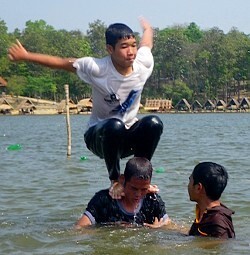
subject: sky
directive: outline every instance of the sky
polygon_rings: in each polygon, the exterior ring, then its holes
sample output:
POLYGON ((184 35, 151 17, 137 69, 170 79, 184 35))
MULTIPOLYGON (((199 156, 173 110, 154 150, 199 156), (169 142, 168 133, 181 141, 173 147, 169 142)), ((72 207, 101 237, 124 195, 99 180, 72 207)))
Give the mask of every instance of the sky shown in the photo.
POLYGON ((194 21, 200 29, 205 30, 215 27, 217 27, 227 33, 234 27, 246 34, 250 34, 250 0, 119 0, 24 0, 0 0, 0 20, 4 20, 9 32, 13 32, 16 28, 23 30, 27 21, 31 21, 44 20, 47 24, 52 26, 57 30, 61 29, 72 30, 79 30, 86 34, 89 24, 99 19, 106 25, 117 22, 124 23, 131 27, 135 31, 141 33, 138 17, 143 16, 150 22, 153 27, 161 29, 177 25, 187 25, 194 21))

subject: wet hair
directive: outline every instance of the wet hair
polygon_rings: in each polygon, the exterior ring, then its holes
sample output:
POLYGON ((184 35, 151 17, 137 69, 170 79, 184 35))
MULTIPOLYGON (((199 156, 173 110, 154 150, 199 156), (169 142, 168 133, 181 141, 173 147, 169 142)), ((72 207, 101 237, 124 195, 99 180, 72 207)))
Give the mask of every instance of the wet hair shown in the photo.
POLYGON ((113 23, 115 24, 111 24, 107 29, 105 33, 106 43, 107 45, 111 45, 114 49, 116 44, 119 40, 124 39, 135 38, 134 32, 126 25, 121 23, 113 23))
POLYGON ((200 183, 204 186, 206 193, 206 194, 209 198, 213 200, 217 200, 219 199, 227 184, 228 176, 226 169, 222 166, 218 164, 211 162, 202 162, 195 166, 192 175, 194 181, 194 185, 200 183))
POLYGON ((151 180, 153 170, 151 162, 147 159, 142 157, 134 157, 128 161, 125 168, 124 174, 125 180, 125 182, 130 181, 131 178, 133 177, 144 180, 151 180))

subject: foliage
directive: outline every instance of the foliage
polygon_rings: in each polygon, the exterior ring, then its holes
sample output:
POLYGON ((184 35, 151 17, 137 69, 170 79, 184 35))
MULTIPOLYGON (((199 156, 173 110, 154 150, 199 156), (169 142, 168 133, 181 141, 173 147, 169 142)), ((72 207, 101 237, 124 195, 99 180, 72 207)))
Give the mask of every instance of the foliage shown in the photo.
MULTIPOLYGON (((234 28, 227 34, 216 27, 203 31, 193 22, 186 26, 179 26, 167 27, 161 30, 155 28, 153 53, 155 62, 154 70, 145 87, 142 101, 146 98, 172 98, 174 104, 184 97, 191 102, 195 100, 203 101, 207 99, 221 99, 228 100, 234 96, 241 97, 240 90, 249 90, 250 70, 250 37, 234 28)), ((74 74, 59 70, 54 70, 27 62, 15 63, 10 62, 7 57, 7 49, 16 39, 20 40, 29 51, 37 52, 65 57, 72 57, 77 58, 87 56, 102 57, 106 55, 105 32, 107 26, 100 19, 90 23, 86 36, 79 30, 70 31, 54 29, 43 20, 27 21, 25 29, 21 31, 17 29, 12 33, 8 33, 8 29, 4 21, 0 19, 0 75, 8 81, 7 92, 16 95, 22 95, 57 100, 64 98, 64 84, 70 84, 70 97, 76 101, 91 95, 91 87, 83 82, 74 74)), ((139 41, 139 34, 136 35, 139 41)))
POLYGON ((106 28, 107 28, 104 23, 99 20, 97 20, 94 22, 89 24, 89 28, 87 31, 87 37, 91 46, 91 47, 93 54, 94 57, 103 57, 107 54, 106 50, 105 35, 106 28))
POLYGON ((176 105, 180 99, 184 98, 191 102, 192 98, 192 90, 188 87, 186 83, 181 80, 176 80, 174 84, 167 84, 163 86, 163 95, 165 95, 164 98, 167 98, 172 99, 173 105, 176 105))

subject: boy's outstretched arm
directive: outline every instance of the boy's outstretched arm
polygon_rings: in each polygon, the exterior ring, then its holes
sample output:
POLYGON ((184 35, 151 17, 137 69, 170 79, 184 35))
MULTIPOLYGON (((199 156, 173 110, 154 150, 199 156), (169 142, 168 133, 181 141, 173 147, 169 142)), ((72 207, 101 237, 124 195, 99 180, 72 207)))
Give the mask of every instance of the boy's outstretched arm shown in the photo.
POLYGON ((11 46, 8 51, 8 56, 11 61, 24 61, 36 63, 45 66, 56 69, 61 69, 72 72, 76 72, 75 68, 73 67, 73 63, 75 59, 65 58, 58 57, 49 55, 30 52, 26 50, 18 40, 17 39, 16 43, 11 46))
POLYGON ((146 46, 148 46, 151 50, 153 47, 153 30, 149 22, 142 17, 139 18, 141 26, 143 30, 143 34, 140 42, 139 47, 146 46))

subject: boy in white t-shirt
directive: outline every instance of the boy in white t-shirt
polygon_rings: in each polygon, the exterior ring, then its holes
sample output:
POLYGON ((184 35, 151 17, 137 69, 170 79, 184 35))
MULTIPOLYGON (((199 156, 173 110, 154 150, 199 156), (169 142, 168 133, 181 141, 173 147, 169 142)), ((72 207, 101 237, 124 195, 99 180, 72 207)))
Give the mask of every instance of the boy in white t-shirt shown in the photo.
MULTIPOLYGON (((76 73, 80 79, 92 86, 92 97, 93 107, 87 130, 84 136, 87 147, 96 155, 105 160, 111 182, 110 192, 113 198, 119 199, 123 193, 121 189, 122 185, 118 185, 118 179, 120 175, 120 159, 132 155, 139 157, 144 157, 151 160, 158 143, 163 130, 163 124, 158 116, 152 115, 146 116, 138 120, 136 116, 138 112, 140 103, 141 95, 144 85, 151 74, 154 66, 154 62, 151 50, 153 46, 153 30, 150 25, 144 18, 140 20, 143 32, 139 47, 137 47, 137 43, 133 32, 129 27, 124 24, 118 23, 113 24, 108 27, 105 33, 108 56, 101 58, 85 57, 77 59, 65 58, 30 52, 25 49, 18 40, 9 50, 9 59, 13 61, 27 61, 37 63, 52 68, 61 69, 76 73)), ((157 191, 157 187, 151 186, 151 191, 157 191)))

